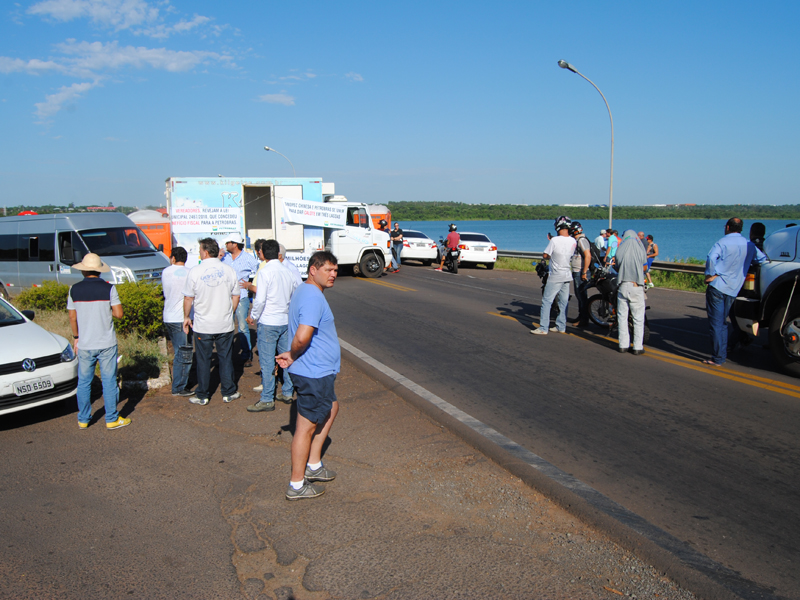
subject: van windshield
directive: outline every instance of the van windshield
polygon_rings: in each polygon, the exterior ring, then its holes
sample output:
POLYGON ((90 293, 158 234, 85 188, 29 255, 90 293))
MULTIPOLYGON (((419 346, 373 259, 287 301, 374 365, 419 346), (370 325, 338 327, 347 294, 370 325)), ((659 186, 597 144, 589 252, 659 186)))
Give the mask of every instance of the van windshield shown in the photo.
POLYGON ((156 249, 146 236, 136 227, 118 228, 83 230, 78 232, 90 251, 100 256, 115 256, 129 254, 155 252, 156 249))

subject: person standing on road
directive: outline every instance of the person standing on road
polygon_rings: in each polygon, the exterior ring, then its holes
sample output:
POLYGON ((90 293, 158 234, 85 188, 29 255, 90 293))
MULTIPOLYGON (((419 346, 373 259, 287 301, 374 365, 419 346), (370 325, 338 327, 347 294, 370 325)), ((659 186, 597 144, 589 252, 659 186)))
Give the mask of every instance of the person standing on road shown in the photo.
POLYGON ((658 245, 654 243, 654 238, 651 234, 646 237, 645 247, 647 256, 647 269, 645 278, 646 280, 646 287, 650 288, 654 287, 651 271, 653 262, 659 256, 658 245))
POLYGON ((232 348, 234 329, 233 316, 240 300, 240 288, 236 272, 218 259, 219 247, 216 241, 211 238, 199 239, 199 252, 201 263, 190 270, 184 289, 184 332, 188 334, 190 327, 194 332, 198 382, 194 396, 189 399, 192 404, 207 405, 210 397, 210 377, 212 352, 215 345, 218 357, 218 367, 223 401, 227 403, 239 398, 233 375, 232 348), (192 308, 195 313, 191 319, 192 308))
POLYGON ((74 350, 78 357, 79 366, 77 396, 78 412, 78 423, 81 430, 88 428, 91 417, 91 386, 95 372, 95 366, 99 363, 104 399, 106 427, 110 430, 122 428, 130 424, 132 419, 120 416, 117 407, 118 400, 117 375, 117 343, 113 318, 122 318, 123 310, 116 288, 108 282, 100 278, 100 273, 109 272, 110 268, 94 253, 88 253, 81 262, 71 267, 83 272, 84 280, 69 287, 67 309, 74 340, 74 350))
POLYGON ((441 257, 439 267, 434 270, 438 271, 442 271, 446 256, 449 249, 458 247, 460 240, 460 235, 457 231, 457 225, 452 222, 449 226, 449 232, 444 243, 444 250, 441 257))
POLYGON ((190 339, 184 331, 183 326, 184 315, 183 310, 184 298, 183 291, 189 271, 185 266, 187 258, 187 252, 183 247, 177 246, 172 248, 170 256, 170 265, 162 273, 162 286, 164 298, 163 320, 166 331, 172 343, 174 356, 172 378, 172 396, 190 397, 194 394, 187 388, 188 379, 192 361, 192 355, 190 339))
POLYGON ((390 232, 390 236, 392 243, 392 264, 394 269, 393 272, 396 273, 399 271, 401 263, 401 254, 403 246, 403 231, 399 226, 399 222, 394 222, 394 229, 390 232))
MULTIPOLYGON (((279 261, 280 247, 276 240, 266 240, 261 246, 261 252, 267 264, 259 271, 256 284, 256 293, 248 323, 252 326, 257 326, 257 341, 262 383, 261 396, 257 402, 246 409, 251 412, 271 411, 275 408, 274 399, 276 399, 275 356, 289 350, 288 323, 288 313, 290 300, 297 285, 290 271, 279 261)), ((281 395, 277 399, 288 404, 292 402, 293 388, 291 377, 285 371, 281 395)))
POLYGON ((605 258, 605 264, 608 266, 613 266, 615 257, 620 240, 617 236, 617 231, 613 229, 609 229, 607 232, 608 237, 607 246, 607 250, 605 258))
POLYGON ((754 243, 746 240, 741 234, 743 227, 741 219, 733 217, 725 224, 725 235, 712 248, 707 257, 705 272, 705 281, 708 285, 706 293, 706 305, 711 339, 712 357, 701 362, 710 366, 719 366, 725 363, 727 356, 728 332, 727 319, 734 301, 744 282, 750 266, 753 262, 763 263, 768 261, 767 257, 758 249, 754 243))
POLYGON ((551 238, 543 254, 544 259, 549 259, 549 274, 543 295, 540 313, 540 323, 538 328, 530 332, 536 335, 546 335, 550 331, 566 333, 567 311, 569 296, 569 285, 573 280, 570 262, 577 246, 576 240, 570 236, 569 231, 571 220, 565 216, 560 216, 555 220, 554 225, 557 235, 551 238), (556 319, 556 325, 550 329, 550 314, 552 303, 558 297, 559 313, 556 319))
POLYGON ((574 291, 578 302, 579 314, 577 324, 578 327, 586 327, 588 324, 588 315, 587 311, 588 305, 587 289, 590 283, 588 274, 591 263, 591 245, 587 237, 585 236, 580 222, 574 221, 571 225, 569 230, 576 242, 576 248, 570 263, 572 272, 574 291))
POLYGON ((297 392, 297 420, 291 447, 292 476, 285 496, 289 500, 312 498, 322 495, 326 489, 313 483, 332 481, 336 476, 335 472, 325 467, 322 462, 322 449, 339 409, 334 387, 336 377, 340 369, 340 348, 333 315, 322 293, 333 286, 338 273, 338 261, 331 252, 319 251, 310 256, 307 282, 296 289, 289 306, 289 335, 292 340, 290 350, 275 357, 278 364, 290 373, 297 392))
POLYGON ((249 328, 246 321, 250 310, 250 303, 247 289, 250 277, 255 274, 258 268, 258 260, 248 252, 244 252, 244 241, 241 235, 235 232, 229 234, 225 240, 226 253, 221 262, 234 270, 240 285, 240 299, 235 312, 244 367, 252 367, 252 346, 249 328))
POLYGON ((644 331, 645 302, 644 285, 644 269, 647 261, 645 249, 635 231, 630 229, 624 232, 623 239, 616 252, 617 286, 617 320, 619 352, 624 353, 630 350, 633 355, 640 355, 644 353, 643 345, 644 331), (631 345, 629 325, 629 312, 633 323, 633 331, 632 350, 631 345))
POLYGON ((599 256, 604 259, 606 252, 607 248, 608 240, 607 230, 604 229, 600 231, 600 235, 597 236, 594 241, 594 245, 596 248, 599 256))

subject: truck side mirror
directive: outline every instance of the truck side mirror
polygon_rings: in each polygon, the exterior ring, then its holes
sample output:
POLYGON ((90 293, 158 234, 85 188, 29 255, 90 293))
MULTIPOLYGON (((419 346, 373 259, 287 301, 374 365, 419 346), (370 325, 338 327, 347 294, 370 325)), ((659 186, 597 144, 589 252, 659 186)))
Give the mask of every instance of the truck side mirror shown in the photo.
POLYGON ((163 243, 157 245, 159 246, 157 247, 158 251, 159 251, 163 252, 164 248, 164 247, 163 243))

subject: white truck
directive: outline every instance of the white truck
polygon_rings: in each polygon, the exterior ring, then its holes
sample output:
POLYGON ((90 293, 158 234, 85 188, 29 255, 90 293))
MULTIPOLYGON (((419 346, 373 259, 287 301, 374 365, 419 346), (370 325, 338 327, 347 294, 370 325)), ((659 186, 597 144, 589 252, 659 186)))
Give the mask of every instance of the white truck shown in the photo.
POLYGON ((776 231, 764 240, 763 251, 771 261, 751 269, 740 293, 734 302, 734 313, 738 328, 752 336, 758 336, 760 329, 768 328, 768 344, 774 359, 783 370, 791 375, 800 376, 800 256, 798 252, 800 226, 793 226, 776 231))
POLYGON ((244 236, 248 249, 256 239, 275 239, 287 247, 287 255, 305 275, 308 259, 313 252, 324 249, 333 253, 341 266, 352 266, 354 274, 369 277, 379 277, 391 260, 391 248, 388 234, 375 228, 369 205, 347 201, 346 197, 335 195, 334 183, 323 183, 321 178, 221 177, 171 177, 167 179, 165 193, 170 220, 173 247, 182 245, 189 254, 189 264, 196 264, 199 257, 198 239, 209 237, 222 241, 230 232, 237 232, 244 236))

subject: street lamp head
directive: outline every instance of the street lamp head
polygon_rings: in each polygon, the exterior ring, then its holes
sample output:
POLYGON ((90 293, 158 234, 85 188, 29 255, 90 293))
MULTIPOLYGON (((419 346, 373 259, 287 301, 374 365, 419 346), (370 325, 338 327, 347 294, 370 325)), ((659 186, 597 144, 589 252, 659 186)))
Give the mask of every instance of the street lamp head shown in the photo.
POLYGON ((269 151, 273 150, 268 146, 265 146, 264 149, 265 151, 269 151))
POLYGON ((569 63, 563 60, 558 60, 558 64, 561 68, 569 70, 572 72, 577 73, 577 70, 569 63))

